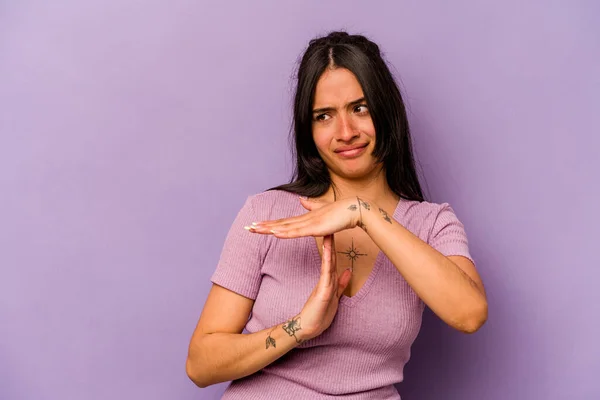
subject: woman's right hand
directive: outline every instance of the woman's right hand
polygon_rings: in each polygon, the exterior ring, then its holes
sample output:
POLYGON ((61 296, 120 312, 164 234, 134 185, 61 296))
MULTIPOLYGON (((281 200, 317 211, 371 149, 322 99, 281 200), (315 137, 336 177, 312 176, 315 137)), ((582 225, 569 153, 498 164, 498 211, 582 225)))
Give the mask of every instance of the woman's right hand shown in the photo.
POLYGON ((350 281, 352 273, 351 269, 347 269, 338 277, 336 262, 336 258, 335 245, 333 235, 326 235, 323 241, 323 252, 320 279, 317 284, 299 315, 299 321, 300 328, 298 332, 302 341, 308 340, 318 336, 324 332, 331 324, 338 310, 339 300, 350 281))

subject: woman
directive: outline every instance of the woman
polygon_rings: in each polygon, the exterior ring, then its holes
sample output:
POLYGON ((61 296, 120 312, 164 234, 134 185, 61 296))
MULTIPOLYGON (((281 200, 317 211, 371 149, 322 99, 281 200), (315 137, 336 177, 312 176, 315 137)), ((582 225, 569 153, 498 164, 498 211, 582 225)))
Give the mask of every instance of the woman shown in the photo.
POLYGON ((465 333, 476 332, 487 319, 487 303, 484 288, 470 255, 464 228, 449 205, 425 202, 415 170, 407 118, 401 95, 377 45, 362 36, 338 32, 311 41, 300 63, 294 107, 294 127, 297 163, 292 182, 248 198, 230 230, 212 281, 212 287, 190 344, 186 373, 200 387, 231 380, 223 399, 329 399, 335 396, 350 399, 400 399, 394 384, 403 380, 403 368, 409 358, 410 348, 420 329, 423 308, 427 305, 447 324, 465 333))

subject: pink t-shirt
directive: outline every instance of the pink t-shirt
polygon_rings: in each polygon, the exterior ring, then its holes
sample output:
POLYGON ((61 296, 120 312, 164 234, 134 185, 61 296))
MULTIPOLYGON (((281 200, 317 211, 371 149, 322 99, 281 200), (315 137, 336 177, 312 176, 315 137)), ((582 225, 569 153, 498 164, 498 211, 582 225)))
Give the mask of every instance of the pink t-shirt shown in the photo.
MULTIPOLYGON (((337 314, 330 327, 321 335, 305 342, 268 366, 248 377, 233 381, 221 399, 261 400, 266 399, 378 399, 401 399, 393 384, 403 381, 403 369, 410 356, 410 348, 420 329, 424 304, 385 255, 381 251, 366 282, 353 297, 342 296, 337 314)), ((252 333, 283 323, 299 313, 319 279, 321 262, 314 237, 281 240, 269 235, 252 234, 242 228, 254 222, 296 216, 306 212, 299 202, 297 195, 283 191, 267 191, 248 198, 235 220, 227 236, 217 268, 211 278, 212 282, 254 300, 252 312, 245 329, 252 333)), ((471 258, 464 228, 449 205, 401 200, 393 215, 394 219, 444 255, 460 255, 471 258)))

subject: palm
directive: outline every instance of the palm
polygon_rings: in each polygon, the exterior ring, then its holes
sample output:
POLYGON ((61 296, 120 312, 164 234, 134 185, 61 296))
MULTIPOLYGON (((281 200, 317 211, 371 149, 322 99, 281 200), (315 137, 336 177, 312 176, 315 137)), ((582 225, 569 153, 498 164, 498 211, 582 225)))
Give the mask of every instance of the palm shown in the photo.
POLYGON ((298 216, 269 221, 259 222, 248 228, 251 232, 265 234, 272 234, 279 238, 286 239, 307 236, 323 237, 344 230, 353 228, 357 226, 360 214, 357 204, 357 200, 353 198, 349 198, 330 203, 311 201, 302 199, 301 203, 309 212, 298 216))
POLYGON ((337 312, 339 304, 339 299, 350 281, 351 274, 348 269, 338 277, 337 269, 335 259, 335 247, 333 235, 325 235, 323 245, 323 255, 320 280, 313 291, 301 313, 301 317, 303 322, 303 329, 307 335, 311 338, 319 335, 330 326, 337 312))

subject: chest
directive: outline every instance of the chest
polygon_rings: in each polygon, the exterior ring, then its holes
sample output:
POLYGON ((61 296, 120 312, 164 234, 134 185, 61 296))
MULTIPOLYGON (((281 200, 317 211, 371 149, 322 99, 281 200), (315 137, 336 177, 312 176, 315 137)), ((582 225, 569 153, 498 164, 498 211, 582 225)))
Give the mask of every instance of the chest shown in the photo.
MULTIPOLYGON (((344 293, 344 296, 351 297, 355 296, 365 284, 371 275, 380 255, 380 250, 365 232, 359 228, 338 232, 334 237, 335 247, 335 262, 339 277, 345 269, 351 268, 352 272, 352 276, 349 284, 344 293)), ((323 262, 323 257, 322 248, 324 239, 318 236, 315 240, 320 259, 320 263, 323 262)))
MULTIPOLYGON (((330 328, 317 338, 302 344, 303 348, 331 344, 355 343, 358 338, 370 352, 401 347, 411 344, 418 332, 423 308, 421 301, 386 256, 371 242, 363 240, 358 234, 348 231, 348 236, 335 234, 337 268, 340 272, 349 267, 355 268, 350 286, 340 301, 336 317, 330 328)), ((300 312, 318 281, 320 274, 322 241, 309 237, 300 239, 273 241, 263 262, 261 286, 247 328, 248 332, 255 332, 284 322, 300 312)))

